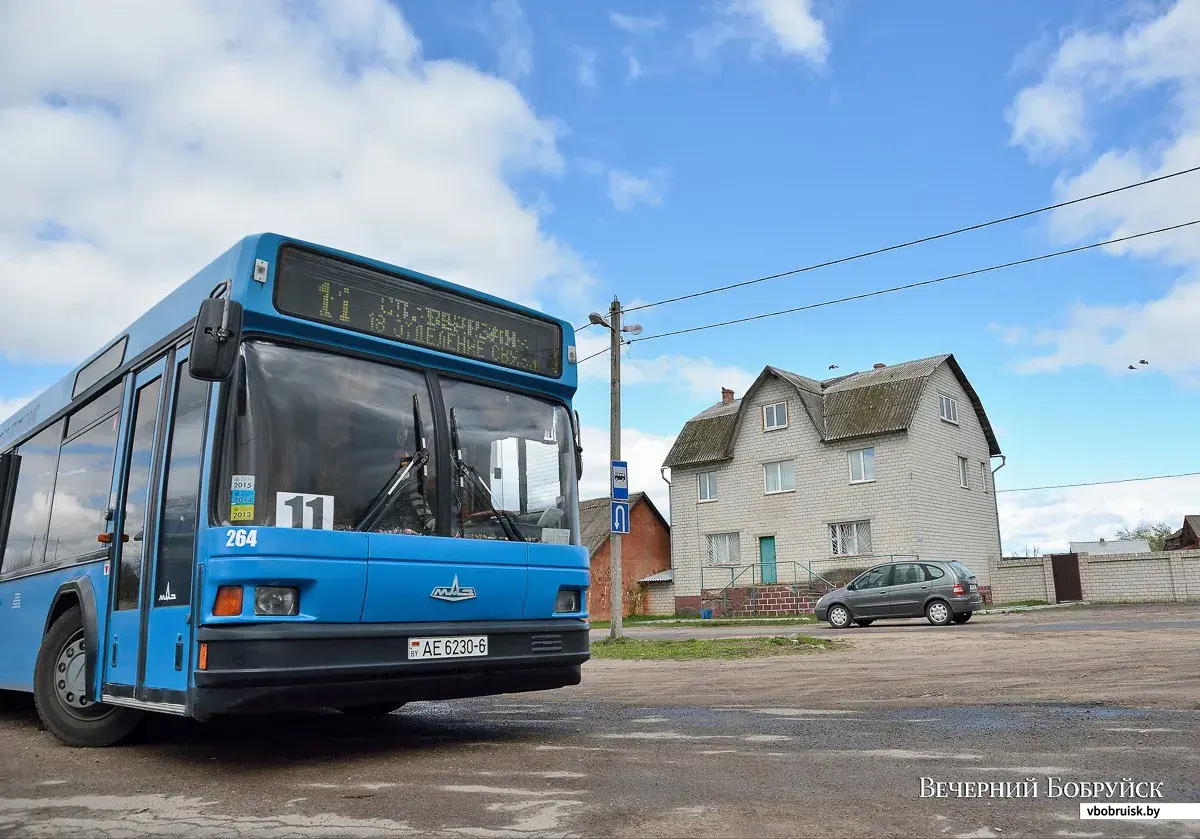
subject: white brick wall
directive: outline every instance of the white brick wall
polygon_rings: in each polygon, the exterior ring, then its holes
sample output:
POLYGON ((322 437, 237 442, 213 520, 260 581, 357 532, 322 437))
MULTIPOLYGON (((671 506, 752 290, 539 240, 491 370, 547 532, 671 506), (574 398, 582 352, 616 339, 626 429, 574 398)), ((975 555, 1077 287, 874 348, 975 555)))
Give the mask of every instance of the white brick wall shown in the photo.
MULTIPOLYGON (((1157 602, 1200 601, 1200 551, 1168 552, 1115 555, 1080 555, 1078 559, 1083 600, 1090 602, 1157 602)), ((996 602, 1032 599, 1056 600, 1051 556, 993 562, 993 596, 996 602)))
MULTIPOLYGON (((820 573, 839 567, 865 567, 871 560, 831 557, 829 523, 870 520, 874 555, 921 555, 962 561, 974 570, 981 584, 988 585, 988 559, 1001 553, 991 483, 985 492, 980 486, 979 464, 989 462, 988 449, 980 423, 952 372, 943 364, 928 381, 911 431, 823 444, 792 387, 775 379, 765 383, 745 410, 732 461, 698 469, 673 469, 670 494, 672 551, 676 596, 697 596, 701 589, 701 566, 707 562, 707 534, 739 532, 742 565, 758 562, 759 537, 774 536, 779 581, 807 580, 807 564, 820 573), (763 463, 788 458, 795 459, 796 491, 772 495, 764 495, 763 463), (874 446, 876 481, 868 484, 850 484, 848 451, 874 446), (761 406, 787 400, 790 421, 787 429, 763 432, 761 406), (958 398, 960 427, 939 420, 938 389, 958 398), (698 503, 698 473, 716 471, 718 501, 698 503), (960 452, 971 458, 971 489, 959 488, 956 456, 960 452)), ((709 568, 703 574, 705 587, 719 587, 722 570, 709 568)), ((738 583, 751 583, 750 572, 744 572, 738 583)))
POLYGON ((974 571, 981 585, 989 585, 989 563, 1002 555, 989 447, 980 422, 956 376, 946 364, 942 364, 926 381, 920 404, 909 432, 912 443, 912 462, 911 493, 905 502, 916 517, 916 553, 936 558, 961 561, 974 571), (958 426, 941 420, 939 394, 949 395, 958 401, 958 426), (968 489, 960 488, 958 456, 968 458, 968 489), (981 464, 987 466, 987 479, 983 480, 981 464))
POLYGON ((653 615, 675 615, 674 586, 671 582, 648 583, 648 614, 653 615))

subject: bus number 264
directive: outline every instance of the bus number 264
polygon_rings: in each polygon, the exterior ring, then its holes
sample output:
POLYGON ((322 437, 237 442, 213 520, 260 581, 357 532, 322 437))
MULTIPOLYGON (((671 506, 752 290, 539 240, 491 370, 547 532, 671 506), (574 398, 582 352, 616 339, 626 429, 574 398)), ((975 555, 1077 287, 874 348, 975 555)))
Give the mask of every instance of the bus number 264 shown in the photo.
POLYGON ((253 529, 229 529, 227 533, 226 547, 255 547, 257 544, 257 530, 253 529))

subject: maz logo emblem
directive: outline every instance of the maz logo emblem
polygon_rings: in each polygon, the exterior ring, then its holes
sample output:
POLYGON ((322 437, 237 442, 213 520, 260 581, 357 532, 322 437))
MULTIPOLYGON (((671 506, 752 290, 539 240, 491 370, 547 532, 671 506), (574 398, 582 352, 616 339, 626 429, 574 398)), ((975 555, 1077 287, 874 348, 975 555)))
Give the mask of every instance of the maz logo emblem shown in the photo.
POLYGON ((458 579, 456 574, 450 587, 441 586, 434 588, 430 596, 435 599, 451 602, 457 602, 472 599, 476 597, 475 589, 471 587, 460 587, 458 579))

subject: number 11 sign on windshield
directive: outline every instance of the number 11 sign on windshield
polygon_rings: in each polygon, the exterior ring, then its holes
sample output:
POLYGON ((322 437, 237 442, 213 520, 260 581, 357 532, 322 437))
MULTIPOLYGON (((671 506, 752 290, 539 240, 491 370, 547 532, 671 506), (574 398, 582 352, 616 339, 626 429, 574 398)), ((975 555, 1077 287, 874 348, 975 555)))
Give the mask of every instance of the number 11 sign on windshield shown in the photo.
POLYGON ((628 463, 623 461, 611 461, 611 491, 610 532, 617 534, 629 534, 630 514, 629 516, 628 463))

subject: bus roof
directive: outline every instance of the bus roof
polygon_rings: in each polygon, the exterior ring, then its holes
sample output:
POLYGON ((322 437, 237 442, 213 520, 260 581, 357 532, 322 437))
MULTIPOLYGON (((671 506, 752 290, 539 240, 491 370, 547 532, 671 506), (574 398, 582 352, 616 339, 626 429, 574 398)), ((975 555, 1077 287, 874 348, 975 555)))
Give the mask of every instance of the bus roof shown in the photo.
MULTIPOLYGON (((61 379, 0 424, 0 451, 5 451, 51 417, 65 409, 76 398, 101 388, 88 386, 87 391, 74 392, 81 372, 121 341, 125 345, 117 366, 123 368, 171 339, 192 322, 202 301, 226 280, 231 280, 231 297, 247 305, 247 324, 269 324, 269 331, 298 336, 318 330, 331 345, 343 345, 350 342, 371 344, 376 352, 396 354, 400 346, 395 342, 348 333, 337 327, 303 322, 245 298, 252 295, 255 260, 266 260, 274 271, 275 256, 282 244, 296 244, 384 271, 405 275, 422 282, 521 313, 556 322, 562 328, 567 347, 574 347, 573 326, 568 322, 503 299, 407 269, 329 247, 273 233, 248 235, 175 289, 126 328, 115 335, 61 379)), ((437 351, 406 346, 403 351, 425 357, 426 362, 449 370, 485 367, 499 379, 570 395, 576 388, 575 364, 564 363, 562 377, 553 381, 467 359, 455 359, 437 351)))

